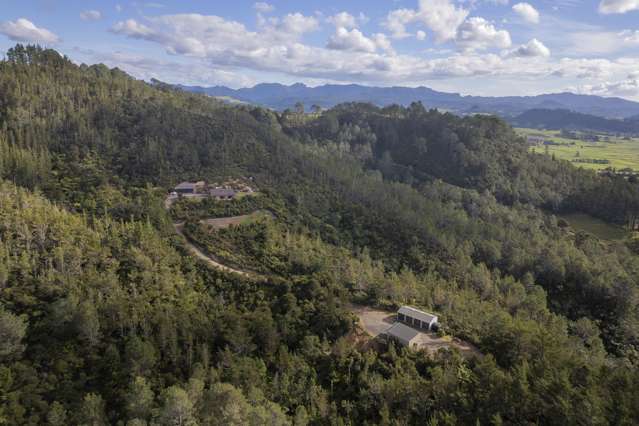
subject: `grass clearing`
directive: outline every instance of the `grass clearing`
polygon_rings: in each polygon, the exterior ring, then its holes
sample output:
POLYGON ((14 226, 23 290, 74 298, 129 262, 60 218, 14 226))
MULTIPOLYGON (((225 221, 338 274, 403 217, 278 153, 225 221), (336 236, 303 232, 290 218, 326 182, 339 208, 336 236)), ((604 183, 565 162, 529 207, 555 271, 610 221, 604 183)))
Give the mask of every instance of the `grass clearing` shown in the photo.
POLYGON ((532 152, 554 154, 556 158, 569 161, 577 167, 598 170, 606 169, 611 167, 618 170, 628 168, 639 171, 639 138, 626 139, 619 137, 601 134, 602 139, 608 137, 608 141, 592 142, 562 138, 559 131, 518 128, 516 131, 523 136, 540 136, 559 145, 537 145, 530 148, 532 152), (608 160, 609 164, 598 164, 574 161, 577 160, 608 160))
POLYGON ((264 211, 258 211, 251 214, 231 217, 221 218, 216 218, 201 220, 200 223, 206 225, 212 229, 222 229, 227 228, 232 225, 243 225, 247 224, 266 218, 270 218, 273 216, 269 213, 264 211))
POLYGON ((609 224, 586 214, 576 213, 575 214, 559 215, 559 217, 567 221, 572 228, 576 231, 582 231, 593 235, 602 240, 615 241, 622 240, 629 236, 629 232, 622 227, 609 224))

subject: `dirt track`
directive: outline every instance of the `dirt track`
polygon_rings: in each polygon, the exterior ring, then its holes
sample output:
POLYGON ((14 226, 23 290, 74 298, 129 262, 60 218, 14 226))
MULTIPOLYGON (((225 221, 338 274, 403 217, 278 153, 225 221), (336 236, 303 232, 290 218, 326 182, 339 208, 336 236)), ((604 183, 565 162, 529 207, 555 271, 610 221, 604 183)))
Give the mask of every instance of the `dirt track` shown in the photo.
POLYGON ((238 270, 222 264, 218 262, 214 259, 206 254, 193 244, 189 240, 183 232, 183 223, 175 223, 174 225, 176 232, 184 238, 186 242, 187 247, 191 253, 208 264, 208 265, 225 272, 235 273, 247 277, 252 275, 245 271, 238 270))
MULTIPOLYGON (((224 272, 238 274, 245 277, 250 277, 263 279, 263 277, 249 272, 236 269, 225 265, 219 262, 213 257, 208 255, 195 245, 191 243, 187 236, 184 234, 183 229, 184 223, 182 222, 173 224, 177 233, 184 238, 186 247, 196 257, 203 261, 210 266, 224 272)), ((251 215, 244 215, 246 216, 241 216, 203 220, 201 222, 215 227, 219 229, 228 227, 232 224, 238 224, 251 217, 251 215)), ((177 198, 168 196, 164 202, 165 209, 169 209, 175 200, 177 198)))

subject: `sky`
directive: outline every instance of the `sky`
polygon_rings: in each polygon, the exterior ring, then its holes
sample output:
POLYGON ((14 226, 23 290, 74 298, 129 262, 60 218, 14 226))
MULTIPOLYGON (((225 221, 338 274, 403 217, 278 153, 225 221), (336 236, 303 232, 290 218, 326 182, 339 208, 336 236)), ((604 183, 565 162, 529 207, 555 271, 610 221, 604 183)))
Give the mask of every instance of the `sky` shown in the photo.
POLYGON ((101 63, 122 69, 137 78, 148 80, 154 78, 170 83, 209 86, 249 87, 262 82, 303 83, 308 85, 357 83, 378 86, 425 86, 444 91, 489 96, 528 95, 567 91, 605 96, 616 96, 639 101, 639 0, 418 0, 273 0, 268 2, 241 0, 126 1, 122 0, 0 0, 0 56, 17 43, 35 43, 56 49, 78 63, 101 63))

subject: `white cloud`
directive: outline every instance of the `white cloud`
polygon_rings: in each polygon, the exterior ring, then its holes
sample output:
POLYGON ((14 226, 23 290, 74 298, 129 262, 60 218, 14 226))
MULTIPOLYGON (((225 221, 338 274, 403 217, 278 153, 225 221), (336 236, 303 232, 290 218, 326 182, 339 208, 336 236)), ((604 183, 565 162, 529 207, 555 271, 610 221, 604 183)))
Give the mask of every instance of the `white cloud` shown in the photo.
POLYGON ((247 70, 263 74, 279 75, 293 80, 346 82, 408 84, 423 84, 427 81, 440 79, 481 77, 516 81, 520 79, 536 80, 582 79, 588 84, 614 80, 639 68, 639 58, 611 60, 577 59, 566 58, 553 62, 538 59, 546 57, 546 50, 541 42, 531 41, 512 52, 492 53, 476 53, 481 49, 492 47, 508 48, 511 44, 508 32, 498 30, 489 22, 481 18, 470 18, 458 32, 458 41, 465 50, 455 53, 448 52, 446 57, 429 58, 393 52, 387 37, 381 34, 367 36, 357 29, 340 28, 324 48, 303 43, 303 35, 318 26, 301 15, 268 19, 256 30, 249 30, 242 24, 215 16, 191 15, 167 15, 149 18, 142 23, 134 20, 120 22, 113 27, 112 32, 158 44, 171 54, 194 58, 189 60, 206 68, 226 70, 230 73, 247 70))
POLYGON ((564 37, 571 42, 570 49, 570 53, 577 55, 608 55, 623 49, 625 46, 623 40, 618 32, 610 31, 598 31, 591 30, 587 31, 582 31, 572 32, 564 37))
POLYGON ((633 44, 639 44, 639 30, 632 31, 630 30, 625 30, 621 32, 618 35, 624 39, 622 40, 626 43, 633 44))
POLYGON ((535 38, 534 38, 527 43, 520 46, 514 50, 509 53, 510 56, 521 57, 550 57, 550 50, 541 42, 535 38))
POLYGON ((540 14, 532 5, 528 3, 523 2, 515 4, 512 8, 515 12, 527 22, 535 24, 539 23, 540 19, 540 14))
POLYGON ((264 2, 256 2, 254 5, 254 9, 261 13, 268 13, 272 12, 275 8, 274 6, 268 3, 264 2))
POLYGON ((464 21, 468 15, 469 11, 460 7, 455 6, 450 0, 420 0, 419 4, 420 6, 417 19, 434 32, 436 41, 441 42, 447 41, 453 39, 457 33, 457 30, 464 21))
POLYGON ((342 50, 347 50, 371 53, 377 51, 377 46, 375 42, 365 36, 357 29, 349 30, 343 27, 337 28, 336 32, 329 40, 327 46, 329 49, 342 50))
POLYGON ((112 32, 128 36, 132 38, 147 39, 156 34, 154 30, 144 25, 139 23, 133 19, 127 19, 129 20, 119 22, 114 25, 111 30, 112 32))
POLYGON ((349 29, 356 28, 361 24, 366 23, 369 19, 361 12, 357 17, 347 12, 343 11, 327 18, 327 22, 331 23, 337 27, 341 27, 349 29))
POLYGON ((96 21, 101 19, 102 15, 100 11, 94 10, 86 10, 88 11, 83 11, 80 13, 80 17, 82 20, 89 21, 96 21))
POLYGON ((329 40, 327 44, 327 49, 338 50, 344 50, 373 53, 379 49, 385 51, 392 52, 392 45, 387 37, 381 33, 374 34, 371 38, 366 37, 362 32, 357 29, 348 30, 347 28, 341 27, 337 28, 335 33, 329 40))
POLYGON ((0 23, 0 33, 3 34, 14 41, 33 43, 54 44, 60 41, 59 37, 55 34, 47 29, 38 27, 28 20, 24 18, 20 18, 15 21, 7 21, 0 23))
POLYGON ((636 10, 639 10, 639 0, 602 0, 599 5, 599 12, 603 14, 621 14, 636 10))
POLYGON ((133 76, 147 81, 153 78, 170 83, 176 83, 188 85, 223 85, 236 88, 255 85, 256 81, 240 73, 218 68, 214 68, 204 64, 198 64, 159 60, 132 53, 118 51, 105 53, 92 50, 76 49, 75 50, 91 62, 101 62, 110 67, 117 67, 124 70, 133 76))
POLYGON ((281 31, 288 32, 297 35, 315 31, 319 28, 319 21, 314 17, 306 16, 299 13, 294 13, 292 14, 287 14, 281 21, 278 27, 281 31))
POLYGON ((424 31, 420 30, 419 29, 416 33, 416 39, 422 41, 426 39, 427 35, 424 31))
POLYGON ((497 30, 491 23, 480 17, 472 17, 467 20, 459 27, 456 39, 456 43, 465 50, 486 49, 493 47, 500 48, 508 48, 512 45, 510 34, 504 30, 497 30))
POLYGON ((420 0, 418 10, 406 9, 399 9, 391 11, 387 16, 383 23, 384 27, 390 31, 393 38, 405 38, 411 36, 407 31, 406 26, 410 24, 421 24, 425 26, 434 33, 436 42, 443 42, 451 40, 455 37, 457 30, 467 17, 470 12, 462 7, 458 7, 449 0, 420 0))
POLYGON ((589 94, 601 96, 620 96, 630 98, 635 98, 639 97, 639 73, 635 72, 628 75, 625 79, 617 81, 607 81, 596 84, 586 84, 573 89, 578 93, 589 94))
POLYGON ((406 29, 406 25, 415 21, 417 15, 416 11, 408 9, 398 9, 390 12, 387 16, 383 23, 383 26, 390 31, 393 38, 399 39, 406 38, 410 36, 406 29))

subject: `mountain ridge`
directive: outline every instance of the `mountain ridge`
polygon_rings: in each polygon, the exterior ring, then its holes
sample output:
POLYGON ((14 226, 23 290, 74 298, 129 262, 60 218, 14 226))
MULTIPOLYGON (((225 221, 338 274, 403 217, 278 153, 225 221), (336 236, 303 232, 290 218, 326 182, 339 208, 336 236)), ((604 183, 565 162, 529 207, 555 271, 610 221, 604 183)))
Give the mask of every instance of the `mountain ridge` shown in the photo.
POLYGON ((183 90, 218 97, 224 96, 278 110, 293 108, 296 103, 300 102, 307 106, 317 105, 323 108, 329 108, 338 104, 348 102, 368 102, 381 106, 393 104, 408 105, 412 102, 420 101, 427 106, 462 114, 477 113, 492 113, 507 117, 515 116, 531 109, 565 109, 584 114, 589 114, 609 118, 626 118, 639 115, 639 103, 621 98, 579 94, 565 92, 527 96, 492 97, 465 95, 457 93, 442 92, 423 86, 413 88, 400 86, 384 87, 367 86, 355 84, 329 84, 313 87, 300 83, 285 85, 277 83, 262 83, 249 88, 232 89, 225 86, 214 86, 210 87, 175 85, 183 90))

